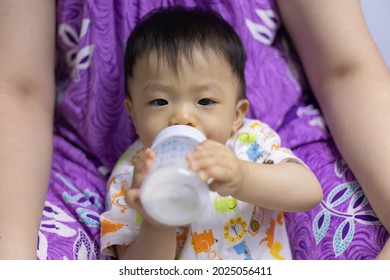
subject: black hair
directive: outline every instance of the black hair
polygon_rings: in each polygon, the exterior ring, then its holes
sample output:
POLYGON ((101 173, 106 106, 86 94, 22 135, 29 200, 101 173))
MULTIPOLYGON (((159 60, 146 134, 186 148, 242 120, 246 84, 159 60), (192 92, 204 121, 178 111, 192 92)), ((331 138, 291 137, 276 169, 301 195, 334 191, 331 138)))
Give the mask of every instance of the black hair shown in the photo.
POLYGON ((246 53, 241 40, 230 24, 226 21, 216 12, 209 10, 205 10, 198 8, 187 8, 179 6, 164 8, 159 8, 148 13, 133 30, 127 41, 124 60, 125 70, 125 84, 127 98, 129 95, 127 81, 128 77, 132 77, 135 64, 141 58, 155 52, 158 59, 162 57, 166 60, 170 68, 177 74, 177 68, 178 60, 183 54, 189 61, 193 61, 193 52, 195 48, 199 48, 205 52, 210 50, 224 59, 229 64, 234 75, 238 78, 239 84, 239 98, 246 98, 246 85, 244 73, 245 71, 246 53))

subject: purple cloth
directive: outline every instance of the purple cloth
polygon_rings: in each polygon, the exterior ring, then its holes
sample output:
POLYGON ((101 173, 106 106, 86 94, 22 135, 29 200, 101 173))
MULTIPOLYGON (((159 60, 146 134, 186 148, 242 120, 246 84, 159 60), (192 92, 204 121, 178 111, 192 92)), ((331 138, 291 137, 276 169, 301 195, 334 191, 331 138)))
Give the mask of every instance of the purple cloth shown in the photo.
POLYGON ((251 105, 248 117, 257 118, 267 123, 279 132, 284 146, 289 147, 306 162, 318 177, 323 187, 324 197, 322 203, 311 211, 303 213, 286 213, 288 231, 294 259, 374 259, 389 236, 378 220, 356 180, 336 149, 312 95, 286 34, 280 26, 277 9, 273 0, 233 1, 215 0, 211 1, 177 0, 166 1, 102 0, 57 0, 57 104, 52 172, 38 241, 38 259, 94 259, 105 258, 99 254, 99 243, 100 227, 98 218, 104 207, 107 178, 116 161, 129 144, 137 137, 130 119, 123 106, 124 98, 123 56, 125 42, 131 30, 142 16, 155 7, 172 5, 199 6, 217 11, 232 24, 243 40, 248 56, 246 72, 247 92, 251 105))

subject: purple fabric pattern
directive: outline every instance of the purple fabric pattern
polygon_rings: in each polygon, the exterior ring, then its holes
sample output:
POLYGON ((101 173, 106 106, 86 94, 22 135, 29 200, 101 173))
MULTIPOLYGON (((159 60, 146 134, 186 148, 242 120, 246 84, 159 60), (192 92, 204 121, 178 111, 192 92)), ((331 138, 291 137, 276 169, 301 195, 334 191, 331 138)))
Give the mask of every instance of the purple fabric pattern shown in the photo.
POLYGON ((302 71, 288 39, 280 25, 277 9, 273 0, 232 1, 180 0, 139 1, 131 0, 57 0, 57 103, 53 162, 49 189, 42 218, 37 250, 39 259, 105 259, 99 253, 99 242, 100 227, 98 218, 104 207, 107 178, 116 161, 126 148, 136 137, 136 132, 123 106, 124 98, 123 55, 127 36, 140 18, 155 7, 174 5, 197 6, 218 11, 225 19, 229 21, 242 38, 248 54, 246 73, 247 85, 247 95, 251 103, 248 117, 261 119, 280 133, 284 147, 290 147, 314 171, 323 186, 324 198, 321 204, 311 211, 304 213, 286 213, 289 236, 294 259, 374 259, 389 236, 377 218, 355 178, 339 154, 333 143, 317 105, 313 101, 302 71))

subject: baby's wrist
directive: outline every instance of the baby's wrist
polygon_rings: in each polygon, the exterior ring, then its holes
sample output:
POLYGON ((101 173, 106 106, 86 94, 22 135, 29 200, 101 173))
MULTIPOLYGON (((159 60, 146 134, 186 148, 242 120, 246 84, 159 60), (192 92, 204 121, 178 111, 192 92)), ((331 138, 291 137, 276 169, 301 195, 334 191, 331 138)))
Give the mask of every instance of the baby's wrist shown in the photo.
POLYGON ((245 187, 245 179, 247 178, 248 174, 248 168, 246 162, 241 160, 238 160, 239 170, 237 185, 237 188, 234 194, 231 195, 234 197, 240 197, 240 195, 245 187))

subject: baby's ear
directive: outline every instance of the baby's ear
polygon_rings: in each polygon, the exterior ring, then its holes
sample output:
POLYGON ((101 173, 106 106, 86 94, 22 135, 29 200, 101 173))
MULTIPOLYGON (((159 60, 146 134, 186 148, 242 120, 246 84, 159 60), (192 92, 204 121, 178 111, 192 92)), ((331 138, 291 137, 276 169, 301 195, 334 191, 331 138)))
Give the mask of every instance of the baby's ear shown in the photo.
POLYGON ((241 127, 243 119, 244 119, 249 109, 249 101, 246 99, 241 99, 237 102, 235 112, 236 113, 232 128, 232 133, 234 133, 241 127))
POLYGON ((133 120, 134 118, 134 111, 132 101, 128 98, 125 99, 125 105, 124 103, 126 110, 132 118, 133 120))

